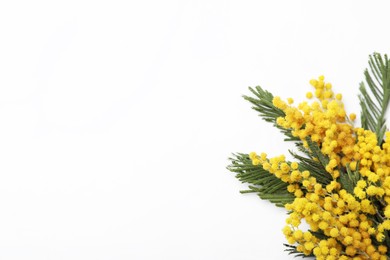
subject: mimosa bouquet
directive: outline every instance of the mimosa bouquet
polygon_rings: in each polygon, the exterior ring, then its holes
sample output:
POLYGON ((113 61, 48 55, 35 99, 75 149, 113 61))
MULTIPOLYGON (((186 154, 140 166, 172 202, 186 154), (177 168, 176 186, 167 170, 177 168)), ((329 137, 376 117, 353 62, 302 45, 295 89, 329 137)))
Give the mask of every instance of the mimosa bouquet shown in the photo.
POLYGON ((337 259, 390 259, 390 132, 387 132, 385 117, 390 100, 390 61, 387 56, 375 53, 369 57, 369 68, 364 72, 365 80, 361 83, 359 99, 361 108, 360 114, 361 126, 355 126, 356 113, 348 114, 342 101, 342 95, 335 93, 330 83, 326 82, 323 76, 311 80, 312 91, 305 94, 308 100, 295 105, 291 98, 284 100, 259 87, 251 88, 252 96, 244 96, 264 120, 272 124, 286 136, 285 142, 295 142, 296 150, 290 152, 292 161, 288 161, 284 155, 269 157, 264 153, 234 154, 228 167, 241 182, 249 184, 247 189, 241 193, 257 193, 261 199, 269 200, 277 206, 284 207, 288 212, 285 226, 282 230, 287 240, 286 251, 297 256, 328 260, 337 259))

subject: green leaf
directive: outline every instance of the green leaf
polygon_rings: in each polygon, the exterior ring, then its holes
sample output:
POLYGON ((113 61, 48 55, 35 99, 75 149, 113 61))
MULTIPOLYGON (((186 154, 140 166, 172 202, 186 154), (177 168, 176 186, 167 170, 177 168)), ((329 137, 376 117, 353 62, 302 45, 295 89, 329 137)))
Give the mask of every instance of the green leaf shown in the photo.
POLYGON ((390 61, 385 54, 383 58, 379 53, 375 53, 369 56, 369 71, 367 68, 364 73, 365 77, 365 83, 361 82, 359 89, 360 93, 359 97, 361 109, 361 123, 363 128, 375 132, 377 136, 378 144, 383 142, 385 131, 386 133, 385 117, 386 111, 388 107, 390 99, 390 61))
POLYGON ((322 152, 318 144, 312 141, 310 137, 306 137, 306 140, 308 144, 309 148, 309 154, 312 159, 318 159, 324 170, 326 173, 326 167, 329 162, 329 158, 325 155, 322 152))
POLYGON ((268 200, 273 203, 282 208, 286 203, 292 203, 295 197, 287 191, 288 184, 282 181, 272 174, 265 170, 259 165, 253 165, 252 162, 247 154, 238 153, 233 155, 233 157, 228 159, 232 162, 227 168, 230 172, 236 173, 236 177, 243 183, 251 184, 248 186, 248 190, 241 191, 241 193, 257 193, 260 198, 263 199, 268 200))
POLYGON ((270 122, 276 127, 287 137, 284 141, 292 141, 297 142, 298 145, 301 144, 301 140, 297 137, 292 136, 290 129, 286 129, 278 125, 277 125, 276 121, 278 117, 285 117, 285 112, 278 108, 273 105, 273 100, 274 96, 269 91, 263 90, 260 86, 256 86, 255 89, 249 87, 249 89, 255 97, 245 96, 244 94, 243 98, 248 101, 253 105, 252 107, 255 111, 259 112, 259 116, 263 118, 266 122, 270 122))
POLYGON ((310 258, 314 258, 315 257, 314 254, 309 255, 305 255, 304 253, 298 251, 296 246, 291 245, 287 244, 285 244, 283 245, 287 248, 283 251, 289 252, 288 254, 290 255, 294 255, 294 257, 310 258))
POLYGON ((333 179, 331 175, 326 171, 326 167, 329 162, 329 158, 322 153, 320 148, 317 143, 313 142, 308 136, 306 140, 308 144, 309 148, 306 148, 302 146, 299 150, 307 156, 307 157, 298 154, 291 151, 289 151, 292 156, 299 161, 299 170, 302 171, 308 170, 311 176, 315 177, 318 183, 322 184, 324 186, 328 185, 333 179))
POLYGON ((347 164, 346 169, 347 172, 346 173, 342 172, 340 175, 339 180, 340 183, 342 188, 346 190, 348 193, 353 194, 354 194, 354 188, 355 188, 357 183, 360 179, 361 176, 358 168, 354 171, 351 170, 349 166, 349 164, 347 164))

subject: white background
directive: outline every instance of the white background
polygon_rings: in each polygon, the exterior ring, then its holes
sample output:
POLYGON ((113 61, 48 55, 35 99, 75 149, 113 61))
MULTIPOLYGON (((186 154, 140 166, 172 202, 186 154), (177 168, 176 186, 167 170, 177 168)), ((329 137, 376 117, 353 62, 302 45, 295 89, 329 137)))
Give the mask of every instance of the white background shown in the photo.
POLYGON ((343 93, 350 112, 358 112, 357 89, 369 54, 375 51, 390 53, 389 12, 390 3, 385 1, 113 1, 12 1, 2 0, 0 8, 0 259, 124 259, 215 260, 292 259, 283 250, 284 237, 281 232, 286 213, 253 195, 240 195, 238 191, 245 188, 225 169, 231 152, 267 151, 270 156, 287 152, 282 136, 260 118, 240 96, 249 93, 246 87, 260 85, 278 95, 303 100, 311 78, 324 74, 333 84, 336 91, 343 93))

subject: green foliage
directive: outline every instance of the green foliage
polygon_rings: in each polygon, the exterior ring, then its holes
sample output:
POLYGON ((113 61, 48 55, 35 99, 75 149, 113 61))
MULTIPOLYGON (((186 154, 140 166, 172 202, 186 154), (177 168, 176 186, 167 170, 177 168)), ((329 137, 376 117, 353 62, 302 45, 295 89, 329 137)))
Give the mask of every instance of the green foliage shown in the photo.
POLYGON ((340 174, 339 181, 343 189, 345 189, 348 193, 353 194, 355 193, 353 191, 356 186, 357 182, 362 178, 360 178, 361 176, 358 168, 354 171, 351 170, 349 166, 350 165, 347 165, 346 170, 346 172, 343 172, 340 174))
POLYGON ((385 120, 385 116, 390 100, 390 61, 385 54, 383 58, 379 53, 375 53, 369 56, 369 64, 370 70, 366 69, 364 73, 366 83, 362 82, 359 89, 361 94, 359 95, 361 110, 361 119, 362 127, 370 130, 376 133, 378 139, 378 143, 381 144, 383 140, 386 129, 385 120))
POLYGON ((306 141, 309 147, 310 148, 306 148, 302 146, 298 148, 305 156, 300 155, 291 151, 289 151, 292 156, 299 161, 299 170, 304 171, 306 170, 310 172, 311 176, 315 177, 318 183, 322 184, 324 186, 328 184, 332 181, 332 177, 326 170, 326 166, 329 162, 329 158, 326 155, 322 154, 321 150, 317 143, 313 142, 310 137, 306 137, 306 141))
POLYGON ((253 104, 252 109, 258 112, 261 117, 266 121, 271 123, 283 133, 287 137, 284 141, 291 141, 300 142, 299 138, 293 136, 290 130, 284 128, 276 124, 277 117, 285 117, 285 112, 280 109, 274 106, 272 101, 274 97, 269 91, 263 90, 260 86, 256 86, 255 89, 249 87, 249 90, 253 93, 254 97, 250 97, 244 95, 243 98, 253 104))
POLYGON ((293 157, 299 161, 299 170, 301 171, 305 171, 305 170, 309 171, 311 176, 316 178, 317 182, 323 185, 324 186, 328 185, 332 180, 332 178, 330 174, 324 170, 324 168, 320 162, 316 161, 311 158, 306 157, 290 151, 290 153, 293 157))
MULTIPOLYGON (((294 255, 294 257, 311 258, 315 258, 314 254, 306 255, 303 253, 298 251, 296 246, 287 244, 284 244, 285 248, 286 247, 285 251, 290 252, 287 254, 292 255, 294 255)), ((309 230, 314 236, 321 240, 325 240, 329 238, 320 230, 318 231, 309 230)))
POLYGON ((285 251, 288 252, 289 255, 294 255, 294 257, 310 258, 314 258, 316 257, 312 254, 310 255, 306 255, 303 253, 298 251, 296 247, 296 246, 291 245, 287 244, 284 244, 285 248, 286 247, 285 251))
POLYGON ((257 193, 260 198, 263 199, 268 200, 278 206, 283 207, 286 203, 290 203, 294 200, 294 196, 287 191, 287 185, 289 184, 283 182, 272 174, 264 170, 262 166, 257 166, 253 165, 248 155, 239 153, 240 154, 234 154, 232 158, 230 158, 231 163, 228 167, 229 171, 236 173, 236 177, 243 183, 251 184, 248 186, 249 190, 240 191, 243 193, 257 193))

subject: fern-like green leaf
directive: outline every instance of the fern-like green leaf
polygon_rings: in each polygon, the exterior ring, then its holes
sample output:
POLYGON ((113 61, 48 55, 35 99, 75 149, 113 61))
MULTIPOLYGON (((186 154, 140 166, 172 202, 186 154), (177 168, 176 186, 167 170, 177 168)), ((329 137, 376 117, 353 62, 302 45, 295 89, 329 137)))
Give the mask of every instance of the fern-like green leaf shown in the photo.
POLYGON ((313 258, 313 259, 315 258, 314 254, 306 255, 303 253, 298 251, 296 246, 291 245, 287 244, 285 244, 283 245, 287 248, 284 251, 288 252, 289 255, 294 255, 294 257, 309 258, 313 258))
POLYGON ((358 168, 354 171, 351 170, 348 164, 346 168, 345 167, 346 172, 343 172, 340 174, 339 181, 343 189, 345 189, 348 193, 353 194, 354 194, 354 188, 355 188, 358 181, 360 180, 361 176, 358 168))
POLYGON ((306 141, 309 147, 307 148, 303 146, 299 147, 299 151, 303 154, 301 155, 296 153, 290 150, 289 151, 292 156, 299 161, 299 170, 302 171, 308 170, 312 176, 316 178, 317 182, 325 186, 329 184, 333 179, 331 175, 326 171, 326 167, 329 162, 329 158, 326 155, 322 154, 320 147, 317 143, 312 141, 310 137, 306 137, 306 141))
POLYGON ((249 190, 240 191, 243 193, 257 193, 261 199, 268 200, 278 206, 283 207, 286 203, 290 203, 294 201, 294 196, 287 191, 287 183, 285 183, 267 171, 262 168, 264 167, 257 165, 253 165, 248 155, 239 153, 240 154, 234 154, 232 158, 230 158, 231 164, 227 167, 230 172, 236 173, 236 177, 243 183, 249 184, 249 190))
POLYGON ((366 69, 364 73, 366 83, 362 82, 359 89, 360 93, 359 97, 361 109, 361 123, 363 128, 370 130, 376 133, 379 145, 382 143, 386 131, 385 118, 385 114, 389 104, 390 98, 390 61, 385 54, 383 58, 379 53, 375 53, 369 57, 369 64, 370 70, 366 69))
POLYGON ((254 89, 249 86, 249 90, 253 93, 254 97, 246 96, 244 94, 243 98, 253 104, 252 110, 253 109, 258 112, 260 116, 266 121, 272 123, 276 127, 287 137, 284 141, 292 141, 297 142, 297 144, 301 143, 300 139, 292 135, 290 129, 286 129, 276 124, 277 117, 285 117, 285 112, 278 108, 273 105, 273 100, 274 96, 269 92, 262 89, 259 85, 254 89))
POLYGON ((322 164, 318 161, 313 160, 313 158, 308 158, 304 156, 297 154, 290 150, 291 151, 289 151, 292 156, 299 161, 299 169, 300 171, 304 171, 306 170, 310 172, 311 176, 315 177, 318 183, 322 184, 324 186, 328 185, 332 180, 332 176, 325 170, 322 164))

